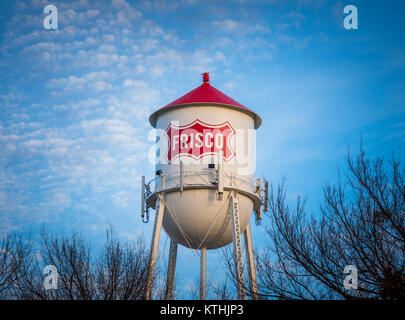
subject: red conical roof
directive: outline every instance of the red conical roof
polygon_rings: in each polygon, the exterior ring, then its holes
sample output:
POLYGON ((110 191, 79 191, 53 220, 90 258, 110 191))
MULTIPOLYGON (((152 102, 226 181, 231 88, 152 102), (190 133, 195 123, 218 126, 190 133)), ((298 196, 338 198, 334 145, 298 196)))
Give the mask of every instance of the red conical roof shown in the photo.
POLYGON ((226 107, 239 110, 243 112, 247 113, 253 117, 255 121, 255 128, 258 128, 261 124, 261 119, 258 115, 248 108, 244 106, 236 101, 210 85, 208 73, 203 73, 203 84, 179 98, 165 106, 159 109, 150 115, 149 120, 152 126, 156 128, 156 122, 158 115, 167 110, 170 109, 170 110, 176 107, 184 107, 192 105, 202 105, 206 104, 213 105, 213 104, 221 107, 226 107))

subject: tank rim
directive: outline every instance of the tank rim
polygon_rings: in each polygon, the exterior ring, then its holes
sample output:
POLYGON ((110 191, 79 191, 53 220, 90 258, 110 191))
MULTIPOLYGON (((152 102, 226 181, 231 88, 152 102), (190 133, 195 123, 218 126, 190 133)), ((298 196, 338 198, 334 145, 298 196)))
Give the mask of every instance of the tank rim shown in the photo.
MULTIPOLYGON (((232 187, 228 187, 224 186, 224 191, 236 191, 241 194, 246 196, 252 200, 254 204, 254 210, 256 210, 260 207, 262 203, 262 199, 256 194, 247 191, 242 189, 232 187)), ((180 192, 180 187, 174 187, 172 188, 164 189, 157 192, 153 192, 146 200, 147 203, 151 208, 156 209, 156 202, 158 198, 158 194, 172 193, 176 192, 180 192)), ((190 190, 206 189, 210 189, 217 190, 217 186, 203 185, 189 185, 183 187, 183 191, 190 190)))
POLYGON ((183 108, 197 106, 208 106, 221 107, 235 110, 246 114, 253 118, 256 130, 262 125, 262 120, 260 116, 256 113, 249 109, 244 109, 240 107, 228 104, 211 102, 193 102, 191 103, 186 103, 178 104, 167 107, 163 109, 160 109, 152 113, 149 117, 149 121, 153 128, 156 128, 157 120, 160 115, 166 112, 174 110, 179 108, 183 108))

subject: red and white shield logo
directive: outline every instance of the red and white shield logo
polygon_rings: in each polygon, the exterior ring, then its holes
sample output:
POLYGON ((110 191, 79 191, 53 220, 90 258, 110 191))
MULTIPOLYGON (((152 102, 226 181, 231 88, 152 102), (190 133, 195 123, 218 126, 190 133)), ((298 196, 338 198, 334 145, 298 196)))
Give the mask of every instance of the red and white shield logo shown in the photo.
POLYGON ((222 150, 224 159, 227 162, 235 156, 235 153, 230 146, 230 140, 235 131, 229 123, 228 121, 217 125, 213 125, 205 123, 197 119, 188 125, 178 126, 172 122, 167 129, 168 141, 168 150, 167 157, 169 164, 177 158, 185 156, 193 158, 197 160, 208 155, 218 155, 219 150, 222 150))

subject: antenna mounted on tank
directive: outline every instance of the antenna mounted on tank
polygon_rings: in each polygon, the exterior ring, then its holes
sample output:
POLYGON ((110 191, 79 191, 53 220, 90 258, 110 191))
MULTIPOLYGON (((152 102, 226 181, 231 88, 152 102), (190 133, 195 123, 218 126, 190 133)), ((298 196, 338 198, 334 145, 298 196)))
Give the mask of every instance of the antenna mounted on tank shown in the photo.
POLYGON ((264 212, 268 212, 268 198, 269 188, 269 184, 267 180, 265 180, 264 198, 264 202, 263 204, 264 208, 264 212))
MULTIPOLYGON (((256 188, 255 193, 261 198, 262 198, 263 188, 262 180, 261 178, 257 178, 256 181, 256 188)), ((261 221, 262 215, 262 203, 260 203, 260 205, 256 208, 255 212, 256 218, 256 225, 259 225, 261 221)))
POLYGON ((144 223, 148 223, 149 221, 149 208, 150 208, 146 201, 146 199, 150 196, 151 192, 150 193, 150 188, 149 184, 145 184, 145 176, 142 176, 141 181, 141 198, 142 196, 141 203, 141 216, 142 220, 144 223))

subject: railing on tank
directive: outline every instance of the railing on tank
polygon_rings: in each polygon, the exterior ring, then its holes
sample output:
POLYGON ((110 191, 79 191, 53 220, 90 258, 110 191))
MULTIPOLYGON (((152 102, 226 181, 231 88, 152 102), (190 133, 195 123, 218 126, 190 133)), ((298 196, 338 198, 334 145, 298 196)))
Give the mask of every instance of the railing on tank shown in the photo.
POLYGON ((157 194, 161 192, 178 192, 182 193, 184 190, 197 189, 212 189, 217 190, 218 196, 218 200, 222 199, 224 190, 235 190, 251 198, 255 205, 256 223, 260 223, 262 216, 262 205, 265 213, 268 209, 268 181, 265 181, 263 189, 262 179, 256 179, 256 185, 252 178, 246 179, 239 177, 231 176, 230 174, 222 172, 220 167, 216 170, 212 172, 206 171, 184 170, 182 163, 180 161, 180 172, 176 174, 165 174, 159 169, 155 178, 146 183, 145 176, 142 176, 141 189, 142 200, 141 203, 141 218, 144 223, 149 222, 149 208, 155 208, 155 202, 157 198, 157 194), (231 185, 224 183, 224 177, 228 178, 228 181, 232 181, 231 185), (192 183, 184 181, 190 181, 190 177, 197 178, 192 183))

